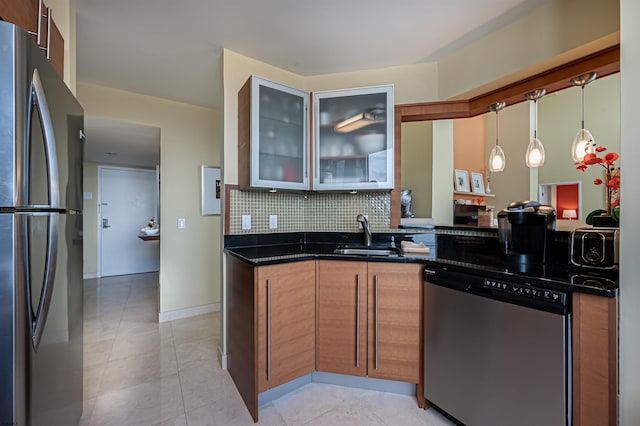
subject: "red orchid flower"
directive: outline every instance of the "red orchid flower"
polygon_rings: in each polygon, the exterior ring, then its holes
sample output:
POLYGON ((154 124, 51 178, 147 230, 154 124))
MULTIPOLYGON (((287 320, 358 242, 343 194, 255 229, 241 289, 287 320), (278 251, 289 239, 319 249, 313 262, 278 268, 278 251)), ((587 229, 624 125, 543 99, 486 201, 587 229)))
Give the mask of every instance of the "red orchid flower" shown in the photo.
POLYGON ((620 201, 619 198, 614 200, 611 203, 611 207, 612 209, 618 206, 620 201))
POLYGON ((593 183, 596 185, 601 185, 603 182, 603 180, 598 178, 599 179, 595 179, 593 183))
MULTIPOLYGON (((597 157, 595 153, 587 153, 583 159, 583 163, 586 165, 592 165, 602 163, 604 160, 601 158, 597 157)), ((606 155, 609 156, 613 153, 610 153, 606 155)))
POLYGON ((598 146, 595 150, 597 151, 595 152, 602 152, 606 151, 607 148, 606 148, 602 146, 598 146))
POLYGON ((604 161, 609 165, 613 165, 613 164, 619 157, 619 155, 617 153, 611 152, 604 156, 604 161))
POLYGON ((584 172, 585 170, 586 172, 587 166, 585 164, 581 163, 576 163, 576 169, 584 172))
POLYGON ((618 189, 620 186, 620 177, 616 176, 617 177, 614 177, 607 182, 607 188, 616 189, 618 189))

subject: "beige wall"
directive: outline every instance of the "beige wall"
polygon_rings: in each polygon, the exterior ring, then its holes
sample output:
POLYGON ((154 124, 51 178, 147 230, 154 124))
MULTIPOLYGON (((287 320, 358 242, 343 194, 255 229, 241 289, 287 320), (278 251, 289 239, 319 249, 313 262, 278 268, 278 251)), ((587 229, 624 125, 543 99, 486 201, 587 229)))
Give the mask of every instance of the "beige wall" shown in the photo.
POLYGON ((200 216, 200 166, 204 164, 215 166, 220 165, 219 113, 214 110, 152 97, 81 83, 78 87, 78 95, 87 115, 154 126, 161 129, 160 153, 161 157, 161 206, 162 234, 160 250, 160 312, 164 313, 219 302, 220 287, 221 249, 220 216, 200 216), (186 219, 186 230, 177 230, 178 217, 186 219))
MULTIPOLYGON (((597 178, 603 178, 603 169, 598 166, 591 166, 585 172, 577 171, 570 155, 570 148, 575 135, 581 125, 581 88, 573 87, 543 97, 539 102, 538 136, 544 144, 546 157, 545 164, 539 170, 538 179, 540 184, 549 183, 582 181, 582 218, 595 209, 604 208, 604 186, 595 186, 592 181, 597 178)), ((595 80, 585 88, 585 125, 592 133, 597 144, 604 146, 611 152, 619 152, 620 144, 620 75, 616 74, 595 80)))
POLYGON ((83 167, 83 192, 92 194, 92 199, 83 201, 83 275, 93 277, 97 276, 97 264, 98 260, 97 247, 98 193, 97 164, 89 162, 84 162, 83 167))
MULTIPOLYGON (((494 205, 497 211, 507 207, 510 202, 529 199, 529 185, 530 179, 529 170, 525 164, 525 154, 529 139, 529 105, 527 102, 509 106, 499 112, 499 124, 498 128, 499 144, 505 153, 506 165, 504 172, 491 173, 490 178, 491 193, 495 194, 495 198, 487 198, 487 205, 494 205)), ((496 135, 495 113, 488 113, 483 117, 486 117, 486 149, 488 162, 488 155, 495 144, 496 135)))
POLYGON ((415 214, 415 218, 432 218, 432 188, 434 181, 432 172, 433 168, 433 124, 430 120, 423 122, 417 122, 403 123, 401 132, 402 158, 402 166, 401 175, 402 189, 412 189, 412 199, 411 212, 415 214))
POLYGON ((619 3, 615 0, 552 0, 519 20, 474 42, 450 56, 438 62, 439 80, 438 88, 440 99, 447 99, 547 60, 553 57, 615 32, 619 31, 619 3))
POLYGON ((636 221, 640 216, 640 197, 638 197, 638 182, 640 182, 640 169, 637 165, 640 158, 640 144, 638 140, 638 98, 640 91, 640 27, 636 21, 640 13, 640 3, 636 0, 621 0, 621 150, 621 169, 622 175, 621 198, 621 239, 620 288, 620 426, 640 425, 640 347, 640 308, 640 286, 638 282, 640 275, 640 264, 637 260, 638 245, 640 240, 640 227, 636 221))

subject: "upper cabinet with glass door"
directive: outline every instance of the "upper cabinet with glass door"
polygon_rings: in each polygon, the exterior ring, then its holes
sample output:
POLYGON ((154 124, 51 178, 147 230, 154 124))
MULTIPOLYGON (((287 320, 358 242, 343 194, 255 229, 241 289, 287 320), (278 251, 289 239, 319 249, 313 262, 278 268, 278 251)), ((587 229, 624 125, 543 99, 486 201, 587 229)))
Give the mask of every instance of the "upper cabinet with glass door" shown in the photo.
POLYGON ((309 94, 305 92, 258 77, 254 75, 247 81, 238 93, 238 126, 239 186, 247 187, 305 190, 309 190, 308 151, 309 147, 308 114, 309 94))
POLYGON ((394 183, 393 169, 394 161, 394 110, 393 85, 320 92, 313 93, 313 144, 314 148, 313 173, 313 190, 360 190, 393 189, 394 183))

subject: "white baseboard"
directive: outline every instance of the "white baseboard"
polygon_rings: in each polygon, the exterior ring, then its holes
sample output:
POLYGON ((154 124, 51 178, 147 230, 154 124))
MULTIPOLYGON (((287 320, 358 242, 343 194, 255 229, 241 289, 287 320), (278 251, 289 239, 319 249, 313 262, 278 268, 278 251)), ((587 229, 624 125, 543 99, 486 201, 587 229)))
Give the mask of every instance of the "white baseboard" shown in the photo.
POLYGON ((211 304, 203 305, 189 308, 182 309, 165 312, 159 312, 158 317, 159 323, 192 317, 195 316, 220 311, 220 303, 215 303, 211 304))
POLYGON ((228 354, 224 354, 221 347, 219 347, 218 350, 218 357, 221 367, 223 370, 227 370, 228 368, 228 354))
POLYGON ((91 279, 98 278, 98 274, 94 272, 90 273, 84 273, 83 275, 83 279, 91 279))

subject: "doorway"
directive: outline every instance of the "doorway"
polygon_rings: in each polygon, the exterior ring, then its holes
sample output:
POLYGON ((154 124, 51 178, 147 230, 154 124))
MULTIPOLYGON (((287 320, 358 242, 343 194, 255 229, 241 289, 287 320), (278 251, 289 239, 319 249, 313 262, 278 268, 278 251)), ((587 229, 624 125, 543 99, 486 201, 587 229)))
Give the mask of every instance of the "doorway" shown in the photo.
POLYGON ((544 204, 553 206, 557 210, 557 220, 583 220, 582 207, 582 193, 581 188, 582 182, 578 181, 573 182, 563 182, 539 184, 539 201, 544 204))
POLYGON ((129 168, 109 166, 98 166, 98 194, 99 200, 98 223, 98 277, 154 272, 159 271, 159 241, 144 241, 137 237, 141 228, 145 227, 151 218, 158 218, 157 171, 152 169, 129 168))

